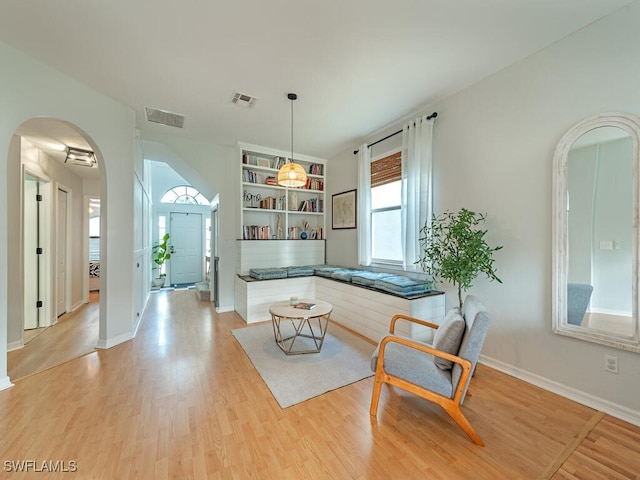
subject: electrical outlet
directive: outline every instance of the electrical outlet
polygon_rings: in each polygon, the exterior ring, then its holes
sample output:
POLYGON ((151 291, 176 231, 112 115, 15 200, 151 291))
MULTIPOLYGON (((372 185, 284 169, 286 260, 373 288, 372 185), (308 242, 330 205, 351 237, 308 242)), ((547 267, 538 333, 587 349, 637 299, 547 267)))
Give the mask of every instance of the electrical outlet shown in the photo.
POLYGON ((618 357, 609 355, 605 355, 605 371, 612 373, 617 374, 619 373, 618 364, 618 357))

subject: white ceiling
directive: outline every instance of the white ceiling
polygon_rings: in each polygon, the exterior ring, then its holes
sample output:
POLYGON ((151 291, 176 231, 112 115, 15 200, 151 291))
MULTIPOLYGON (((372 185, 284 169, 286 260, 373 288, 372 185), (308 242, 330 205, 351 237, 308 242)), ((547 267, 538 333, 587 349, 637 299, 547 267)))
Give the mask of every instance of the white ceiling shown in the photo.
POLYGON ((392 122, 444 98, 533 53, 630 2, 626 0, 238 0, 108 0, 3 0, 0 9, 0 39, 135 110, 139 130, 175 134, 228 146, 241 141, 289 150, 290 146, 290 104, 285 93, 294 92, 300 96, 295 105, 295 151, 327 158, 358 145, 360 139, 392 122), (147 123, 142 107, 150 106, 186 115, 184 130, 147 123), (251 109, 230 103, 235 91, 259 98, 251 109))

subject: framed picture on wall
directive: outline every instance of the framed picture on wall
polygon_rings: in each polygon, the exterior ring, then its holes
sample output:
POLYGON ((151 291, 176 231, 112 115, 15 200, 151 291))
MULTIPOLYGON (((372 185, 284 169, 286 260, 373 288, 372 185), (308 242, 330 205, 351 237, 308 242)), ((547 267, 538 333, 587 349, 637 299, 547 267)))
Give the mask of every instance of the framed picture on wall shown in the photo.
POLYGON ((357 201, 356 195, 357 189, 347 191, 332 195, 332 229, 353 229, 357 227, 356 223, 357 201))

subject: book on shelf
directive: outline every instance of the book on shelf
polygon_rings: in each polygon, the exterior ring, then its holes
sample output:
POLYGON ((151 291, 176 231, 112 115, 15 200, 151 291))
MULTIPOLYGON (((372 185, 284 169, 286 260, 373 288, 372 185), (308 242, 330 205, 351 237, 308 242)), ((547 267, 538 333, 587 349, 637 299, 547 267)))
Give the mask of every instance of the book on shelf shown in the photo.
POLYGON ((286 159, 283 157, 281 157, 277 156, 276 158, 275 156, 272 162, 271 167, 275 169, 279 169, 280 167, 286 163, 286 159))
POLYGON ((310 310, 316 307, 317 305, 313 303, 301 302, 299 302, 293 307, 299 309, 310 310))
POLYGON ((323 175, 323 165, 319 164, 311 164, 309 167, 309 171, 308 173, 315 175, 323 175))
POLYGON ((272 238, 271 233, 271 227, 269 226, 243 225, 243 240, 269 240, 272 238))
POLYGON ((308 212, 323 213, 323 203, 322 199, 314 198, 310 198, 312 199, 305 200, 301 202, 298 207, 298 212, 308 212))
POLYGON ((247 183, 260 184, 266 184, 266 178, 263 174, 255 172, 251 170, 243 170, 243 182, 247 183))

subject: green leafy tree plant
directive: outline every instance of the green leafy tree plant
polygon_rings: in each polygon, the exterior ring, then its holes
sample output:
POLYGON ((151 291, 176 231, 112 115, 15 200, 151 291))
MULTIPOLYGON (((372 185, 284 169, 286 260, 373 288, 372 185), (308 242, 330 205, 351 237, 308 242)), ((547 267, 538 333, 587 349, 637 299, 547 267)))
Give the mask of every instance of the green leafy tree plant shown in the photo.
POLYGON ((416 263, 420 265, 421 269, 437 281, 447 281, 453 284, 457 289, 460 309, 462 305, 462 294, 472 286, 472 282, 480 273, 484 273, 490 281, 495 280, 502 283, 496 274, 494 265, 493 252, 500 250, 502 246, 490 247, 483 238, 488 231, 481 228, 487 214, 480 214, 463 208, 458 213, 446 212, 438 217, 434 214, 430 228, 426 223, 420 231, 420 242, 422 250, 422 255, 416 263))
POLYGON ((171 255, 170 248, 168 244, 168 241, 170 237, 169 233, 166 233, 163 237, 161 242, 154 244, 152 247, 153 262, 157 265, 152 269, 157 269, 159 272, 158 278, 162 278, 166 277, 166 273, 162 273, 162 267, 166 261, 170 259, 171 255))

